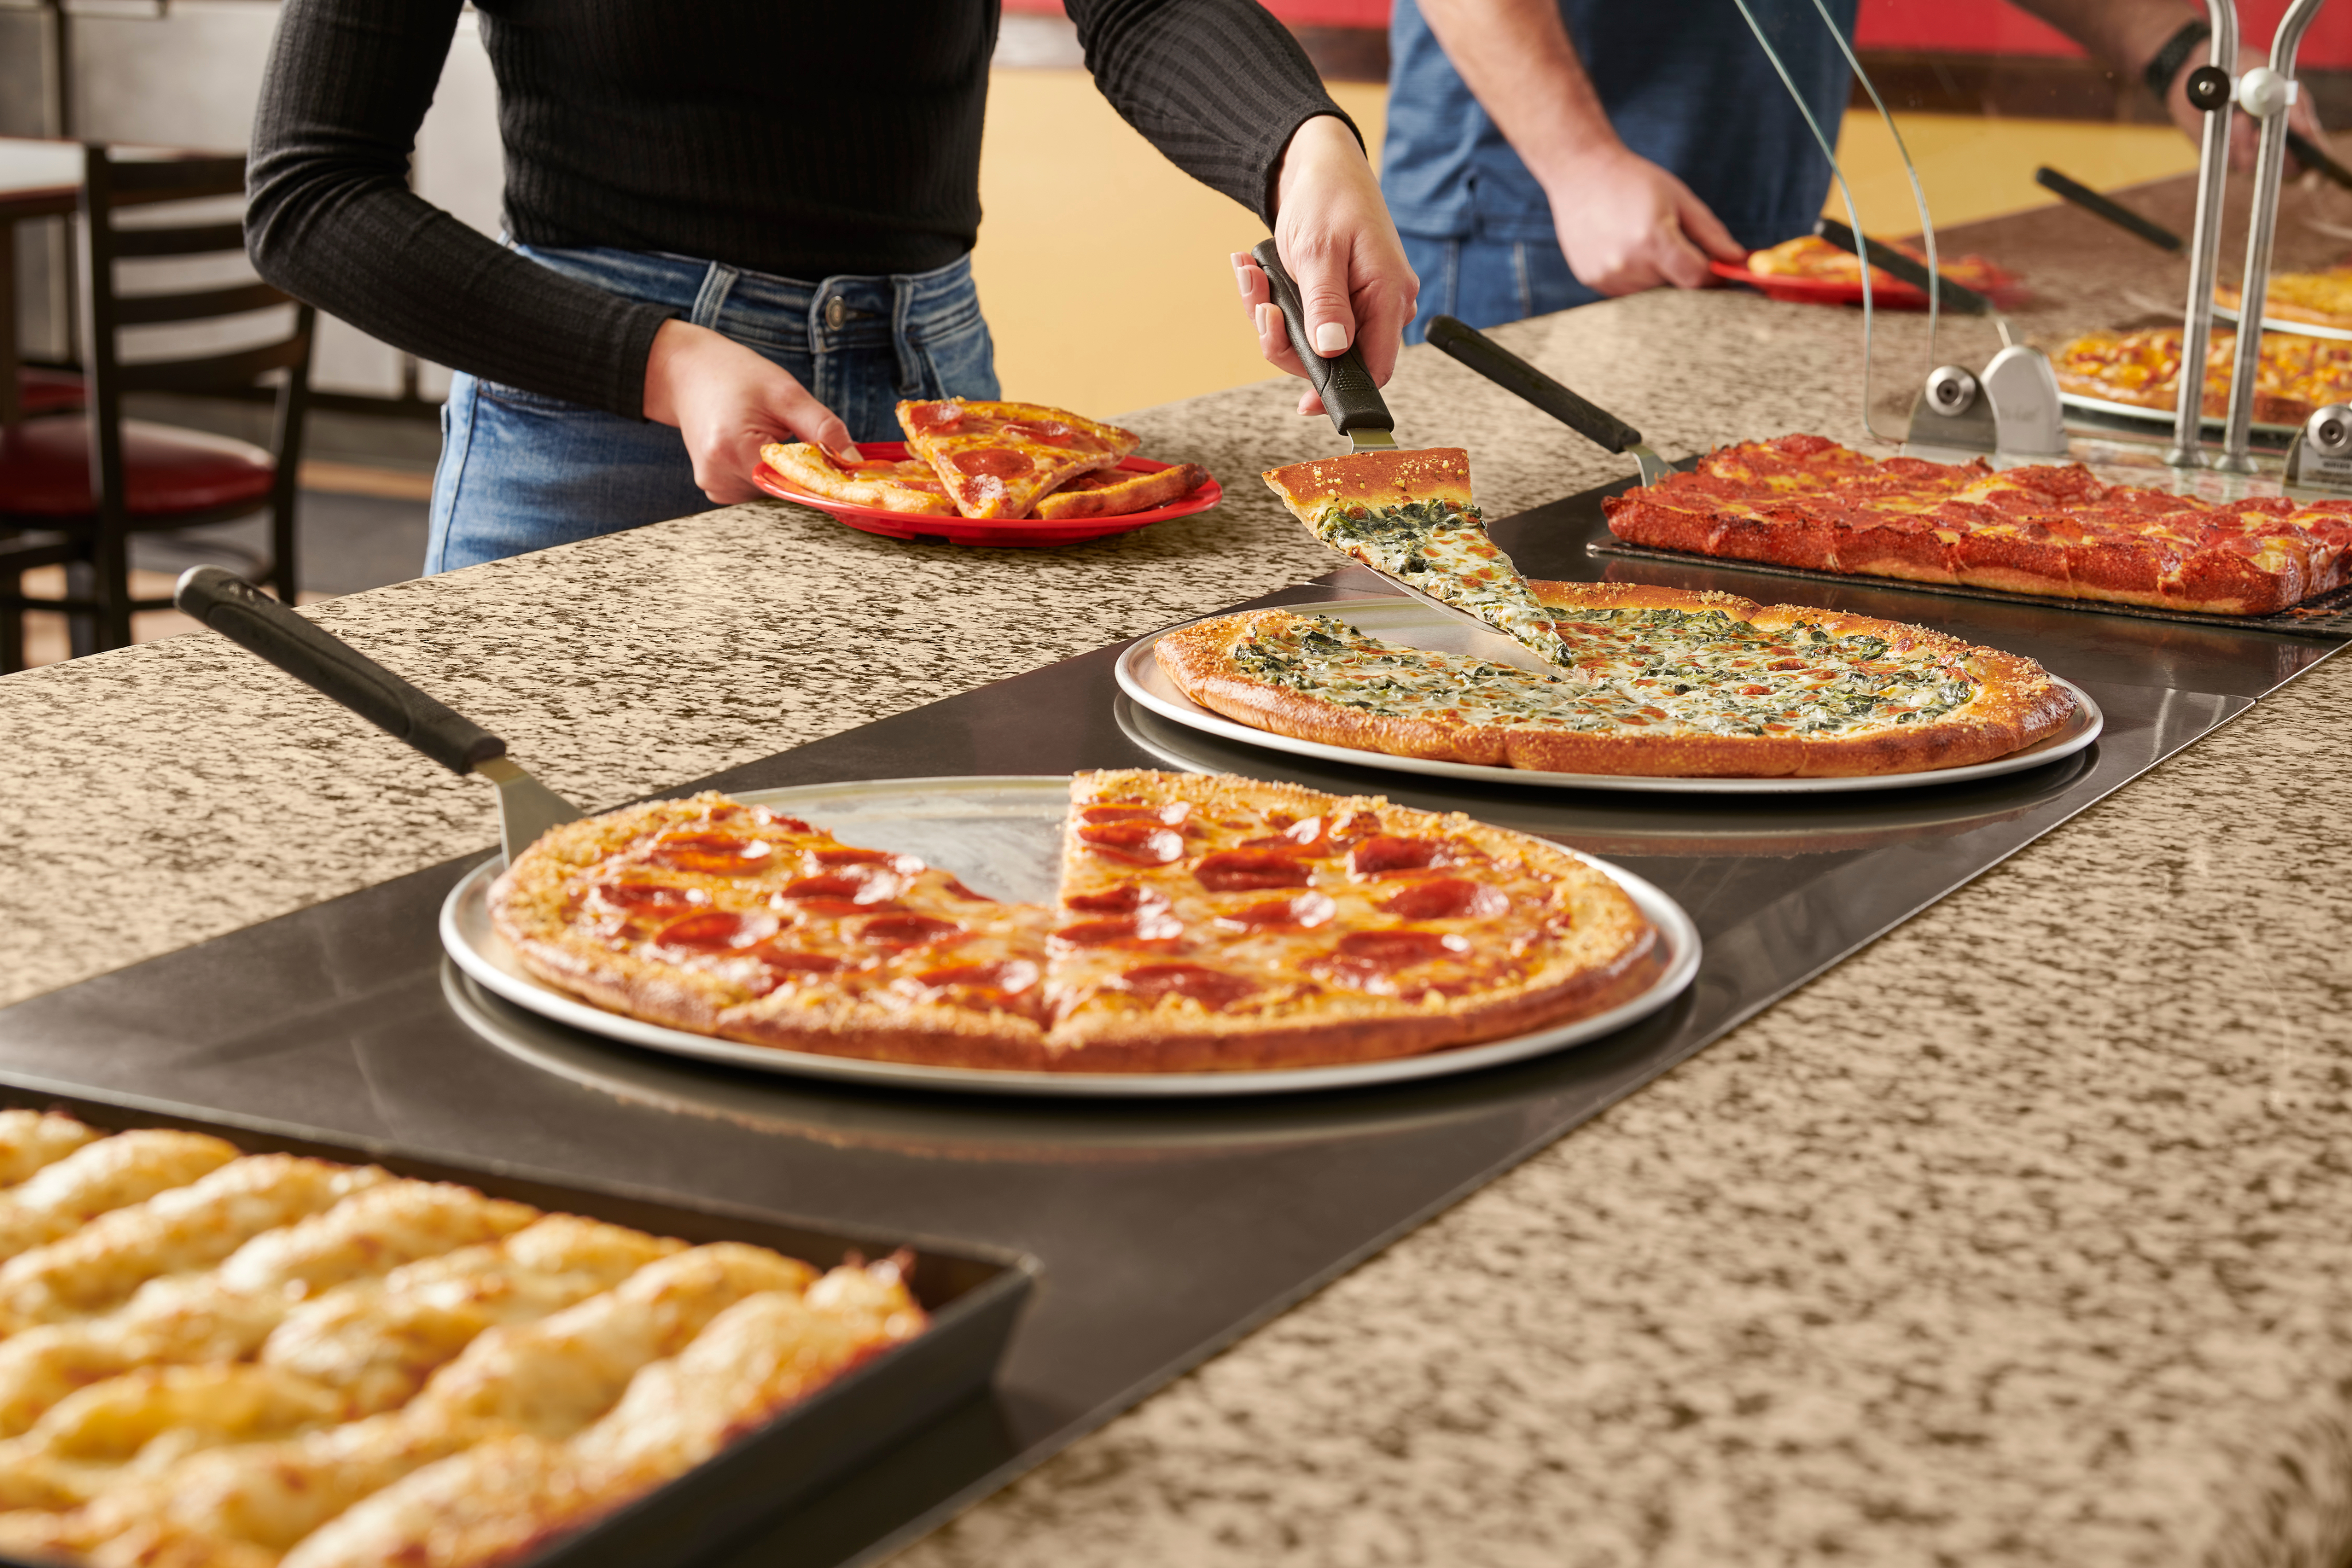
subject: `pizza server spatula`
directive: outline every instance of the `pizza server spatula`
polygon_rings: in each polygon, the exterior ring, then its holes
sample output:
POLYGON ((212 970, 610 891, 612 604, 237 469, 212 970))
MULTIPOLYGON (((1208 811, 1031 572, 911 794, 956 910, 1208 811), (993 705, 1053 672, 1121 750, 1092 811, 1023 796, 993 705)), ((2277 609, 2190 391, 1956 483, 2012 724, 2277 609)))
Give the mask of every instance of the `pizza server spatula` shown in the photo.
MULTIPOLYGON (((1350 457, 1399 450, 1393 419, 1355 343, 1339 356, 1326 359, 1308 341, 1302 297, 1280 259, 1274 241, 1268 238, 1250 252, 1268 278, 1272 301, 1281 313, 1291 343, 1335 428, 1351 441, 1350 457)), ((1550 674, 1550 668, 1486 621, 1384 573, 1383 583, 1481 634, 1497 660, 1538 673, 1550 674)), ((1318 460, 1345 465, 1348 458, 1318 460)))
POLYGON ((508 758, 506 743, 246 581, 216 567, 197 567, 184 573, 176 586, 173 601, 186 613, 457 774, 478 774, 495 782, 499 793, 502 845, 509 862, 552 826, 579 819, 583 813, 508 758))
POLYGON ((1545 412, 1612 454, 1632 454, 1644 486, 1656 484, 1673 472, 1672 465, 1644 442, 1639 431, 1591 402, 1466 324, 1445 314, 1433 318, 1427 334, 1428 341, 1458 361, 1545 412))

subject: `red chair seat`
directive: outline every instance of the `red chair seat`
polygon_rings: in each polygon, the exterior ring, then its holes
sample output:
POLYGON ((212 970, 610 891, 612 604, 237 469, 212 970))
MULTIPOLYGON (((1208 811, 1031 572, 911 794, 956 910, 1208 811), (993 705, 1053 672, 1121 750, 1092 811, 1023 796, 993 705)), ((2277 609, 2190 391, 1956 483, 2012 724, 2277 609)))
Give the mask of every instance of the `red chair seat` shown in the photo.
POLYGON ((21 367, 18 371, 18 404, 21 414, 28 416, 83 409, 86 404, 86 387, 81 378, 69 372, 21 367))
MULTIPOLYGON (((259 502, 268 495, 276 473, 268 452, 247 443, 205 433, 125 419, 121 423, 127 508, 131 516, 147 517, 191 513, 243 501, 259 502)), ((0 440, 0 515, 64 518, 92 517, 96 510, 89 477, 90 424, 87 417, 52 416, 26 422, 0 440)))

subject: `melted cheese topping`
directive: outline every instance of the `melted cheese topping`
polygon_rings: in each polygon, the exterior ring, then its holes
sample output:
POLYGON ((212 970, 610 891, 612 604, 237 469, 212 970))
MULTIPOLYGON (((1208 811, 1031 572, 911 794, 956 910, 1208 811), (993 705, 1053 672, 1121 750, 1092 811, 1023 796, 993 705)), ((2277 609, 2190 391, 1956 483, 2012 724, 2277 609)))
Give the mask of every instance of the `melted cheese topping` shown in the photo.
POLYGON ((1877 636, 1835 636, 1814 625, 1764 631, 1719 611, 1579 610, 1556 624, 1565 672, 1549 678, 1470 657, 1389 645, 1330 617, 1262 617, 1233 652, 1243 672, 1276 685, 1385 716, 1601 733, 1622 730, 1654 736, 1842 735, 1944 717, 1972 702, 1980 688, 1948 652, 1900 648, 1877 636))
POLYGON ((1458 507, 1444 500, 1423 499, 1394 507, 1369 507, 1333 502, 1309 523, 1318 538, 1377 570, 1474 615, 1552 661, 1566 663, 1566 650, 1551 626, 1553 612, 1538 603, 1517 570, 1487 535, 1477 507, 1458 507))

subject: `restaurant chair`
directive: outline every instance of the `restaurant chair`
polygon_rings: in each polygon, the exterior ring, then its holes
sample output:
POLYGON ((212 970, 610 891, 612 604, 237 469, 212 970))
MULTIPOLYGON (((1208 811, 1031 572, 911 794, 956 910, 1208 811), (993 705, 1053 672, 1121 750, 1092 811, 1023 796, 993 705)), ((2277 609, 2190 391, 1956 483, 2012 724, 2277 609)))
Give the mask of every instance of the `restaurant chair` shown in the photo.
POLYGON ((86 148, 80 247, 87 412, 27 418, 0 439, 0 671, 23 667, 25 612, 62 611, 68 618, 75 654, 129 644, 134 612, 171 607, 169 597, 135 599, 130 586, 130 537, 225 522, 268 511, 271 517, 270 558, 254 574, 288 603, 295 601, 295 484, 307 407, 315 312, 264 281, 130 294, 116 286, 118 259, 244 256, 242 221, 216 218, 156 226, 118 225, 122 208, 243 194, 243 157, 126 159, 94 144, 86 148), (202 395, 247 391, 277 376, 273 449, 201 432, 122 418, 125 394, 149 392, 202 395), (243 316, 269 309, 290 310, 291 330, 236 349, 173 359, 123 359, 124 329, 243 316), (68 567, 68 589, 63 598, 34 599, 24 593, 23 573, 50 564, 68 567))
POLYGON ((72 372, 37 367, 20 367, 17 373, 18 407, 22 415, 28 416, 52 413, 77 411, 86 407, 87 389, 80 376, 72 372))

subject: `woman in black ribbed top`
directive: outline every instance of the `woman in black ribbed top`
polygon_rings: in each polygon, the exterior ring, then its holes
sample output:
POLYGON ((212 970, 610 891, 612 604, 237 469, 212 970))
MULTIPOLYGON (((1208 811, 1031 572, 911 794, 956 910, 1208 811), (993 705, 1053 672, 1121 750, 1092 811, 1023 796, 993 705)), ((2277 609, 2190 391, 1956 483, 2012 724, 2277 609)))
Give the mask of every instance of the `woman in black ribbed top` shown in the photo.
MULTIPOLYGON (((703 0, 477 0, 484 40, 498 79, 509 246, 485 237, 410 191, 406 165, 460 17, 461 0, 287 0, 263 89, 250 162, 249 250, 270 280, 389 342, 457 369, 435 505, 433 570, 677 514, 696 501, 747 499, 761 443, 799 438, 838 450, 894 434, 887 412, 898 396, 994 395, 992 360, 967 269, 977 230, 979 142, 999 10, 993 0, 919 0, 898 5, 703 0)), ((1357 338, 1384 381, 1416 287, 1354 133, 1286 30, 1251 0, 1067 0, 1092 73, 1105 96, 1177 164, 1267 218, 1308 300, 1314 341, 1332 353, 1357 338)), ((1270 358, 1288 352, 1260 320, 1270 358)))

